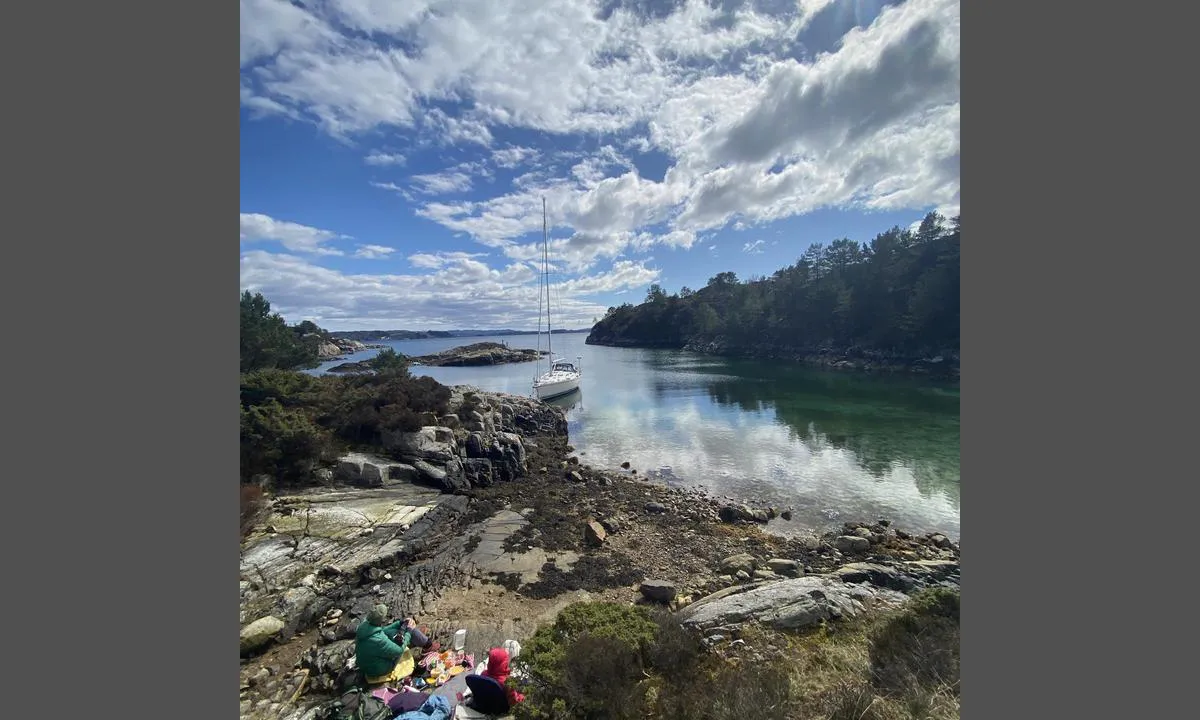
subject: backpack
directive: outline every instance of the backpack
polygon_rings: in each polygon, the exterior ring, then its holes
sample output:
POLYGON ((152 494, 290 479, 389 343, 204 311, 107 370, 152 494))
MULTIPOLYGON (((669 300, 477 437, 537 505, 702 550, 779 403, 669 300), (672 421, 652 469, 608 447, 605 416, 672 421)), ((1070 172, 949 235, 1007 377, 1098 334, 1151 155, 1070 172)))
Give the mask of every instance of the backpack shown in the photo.
POLYGON ((380 699, 360 689, 356 688, 347 692, 327 706, 321 716, 326 720, 390 720, 395 713, 380 699))

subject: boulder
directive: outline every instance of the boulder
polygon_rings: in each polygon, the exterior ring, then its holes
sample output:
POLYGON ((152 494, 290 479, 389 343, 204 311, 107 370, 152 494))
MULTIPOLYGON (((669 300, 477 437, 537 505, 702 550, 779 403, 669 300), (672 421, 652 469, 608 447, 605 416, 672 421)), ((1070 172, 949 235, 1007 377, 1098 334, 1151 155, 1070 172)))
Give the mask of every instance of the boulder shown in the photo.
POLYGON ((465 443, 467 458, 487 458, 488 443, 485 440, 483 433, 478 431, 468 433, 465 443))
POLYGON ((457 445, 451 428, 440 426, 425 426, 414 432, 398 431, 383 431, 383 444, 389 450, 397 453, 404 458, 421 459, 441 464, 457 457, 457 445))
MULTIPOLYGON (((678 613, 676 618, 686 626, 705 629, 750 621, 766 624, 779 629, 801 629, 813 627, 824 621, 855 617, 866 611, 866 602, 891 591, 878 591, 868 587, 847 584, 835 579, 815 576, 807 576, 728 589, 699 600, 678 613)), ((893 593, 887 597, 896 602, 903 601, 904 595, 893 593)))
POLYGON ((743 571, 748 574, 756 568, 757 562, 753 555, 742 553, 725 558, 721 563, 720 568, 723 573, 735 574, 739 571, 743 571))
POLYGON ((285 621, 273 616, 266 616, 256 620, 240 630, 240 650, 243 655, 253 652, 264 647, 277 637, 286 625, 285 621))
POLYGON ((668 603, 675 599, 677 590, 675 585, 669 581, 661 580, 647 580, 640 583, 639 590, 646 599, 657 602, 668 603))
POLYGON ((310 624, 313 619, 311 610, 318 599, 318 595, 312 588, 301 585, 287 590, 279 600, 279 615, 288 621, 302 626, 310 624))
POLYGON ((846 553, 858 553, 867 552, 870 547, 870 541, 866 538, 850 535, 843 535, 836 538, 833 543, 834 547, 841 552, 846 553))
POLYGON ((796 575, 800 574, 801 570, 797 561, 788 559, 778 558, 767 559, 766 566, 773 572, 785 575, 796 575))
POLYGON ((861 562, 848 564, 837 570, 835 574, 843 581, 849 583, 861 583, 866 582, 876 586, 906 592, 914 588, 916 584, 913 578, 893 567, 872 563, 861 562))
POLYGON ((466 481, 472 487, 488 487, 493 483, 494 479, 492 461, 486 458, 476 457, 470 457, 461 461, 466 481))

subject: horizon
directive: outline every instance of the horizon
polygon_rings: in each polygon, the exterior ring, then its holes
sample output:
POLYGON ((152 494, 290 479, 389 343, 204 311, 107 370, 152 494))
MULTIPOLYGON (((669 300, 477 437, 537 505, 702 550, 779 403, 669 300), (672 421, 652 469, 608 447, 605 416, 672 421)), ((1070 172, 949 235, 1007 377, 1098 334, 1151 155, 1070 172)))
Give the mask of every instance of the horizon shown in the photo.
MULTIPOLYGON (((455 328, 444 330, 426 328, 418 329, 397 328, 383 329, 372 328, 356 330, 330 330, 323 328, 331 334, 346 333, 379 333, 410 332, 414 333, 425 332, 436 332, 453 333, 474 332, 491 334, 504 333, 537 334, 539 330, 524 330, 512 328, 455 328)), ((585 328, 555 328, 553 332, 581 332, 590 331, 590 327, 585 328)))
POLYGON ((612 306, 640 303, 654 282, 670 293, 699 288, 720 271, 763 277, 791 264, 810 246, 844 237, 863 243, 893 227, 914 227, 929 211, 959 215, 960 14, 957 0, 546 0, 524 6, 468 0, 419 0, 401 5, 349 0, 296 4, 283 0, 241 0, 240 289, 261 292, 290 325, 308 319, 330 332, 537 331, 543 197, 547 204, 554 321, 565 329, 589 327, 612 306))

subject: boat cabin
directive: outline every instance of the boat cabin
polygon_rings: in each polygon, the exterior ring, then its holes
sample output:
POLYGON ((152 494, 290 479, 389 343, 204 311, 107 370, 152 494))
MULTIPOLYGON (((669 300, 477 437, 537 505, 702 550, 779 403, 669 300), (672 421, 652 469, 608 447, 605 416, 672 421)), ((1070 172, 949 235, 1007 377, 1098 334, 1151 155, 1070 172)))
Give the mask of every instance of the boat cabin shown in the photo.
POLYGON ((555 361, 552 366, 552 371, 578 372, 573 362, 561 361, 555 361))

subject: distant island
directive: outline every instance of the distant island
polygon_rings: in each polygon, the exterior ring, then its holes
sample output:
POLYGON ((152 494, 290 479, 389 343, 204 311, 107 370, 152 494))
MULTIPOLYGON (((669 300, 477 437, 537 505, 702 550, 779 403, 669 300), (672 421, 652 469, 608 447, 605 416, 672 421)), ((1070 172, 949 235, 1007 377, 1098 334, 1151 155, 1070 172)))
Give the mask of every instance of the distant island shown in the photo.
POLYGON ((612 307, 591 330, 585 342, 592 345, 678 349, 726 356, 795 361, 837 368, 910 371, 955 376, 959 374, 960 322, 960 217, 949 220, 930 212, 915 231, 895 227, 862 244, 846 239, 813 244, 793 265, 776 271, 771 277, 740 281, 733 272, 720 272, 698 291, 685 287, 672 296, 653 284, 642 304, 612 307))
MULTIPOLYGON (((475 329, 463 329, 446 331, 432 330, 421 331, 399 330, 375 330, 334 332, 330 333, 333 337, 364 342, 372 342, 390 340, 401 340, 466 337, 501 336, 536 335, 538 331, 505 329, 497 330, 475 329)), ((554 329, 551 334, 587 333, 590 329, 554 329)))
MULTIPOLYGON (((511 348, 504 344, 493 342, 481 342, 420 356, 399 356, 405 362, 413 365, 463 367, 487 366, 512 363, 530 362, 538 359, 539 351, 525 348, 511 348)), ((365 373, 374 372, 372 361, 342 363, 329 369, 329 373, 365 373)), ((540 356, 548 355, 548 351, 542 350, 540 356)))

